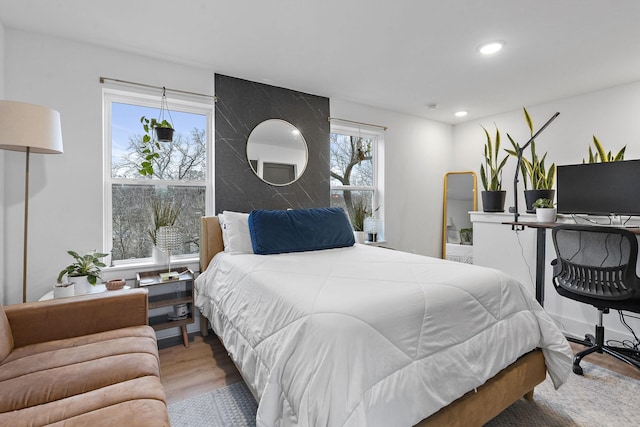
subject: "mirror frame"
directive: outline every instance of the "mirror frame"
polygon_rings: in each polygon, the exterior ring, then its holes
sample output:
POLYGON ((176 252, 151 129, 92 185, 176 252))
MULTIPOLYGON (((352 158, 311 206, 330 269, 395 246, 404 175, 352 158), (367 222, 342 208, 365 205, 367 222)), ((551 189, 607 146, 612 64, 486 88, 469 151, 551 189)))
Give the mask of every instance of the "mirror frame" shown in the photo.
POLYGON ((473 171, 456 171, 452 172, 449 172, 444 175, 443 190, 443 201, 442 244, 442 259, 446 259, 447 228, 447 189, 448 179, 449 175, 465 175, 463 174, 471 175, 473 179, 473 211, 477 211, 477 174, 473 171))
MULTIPOLYGON (((262 121, 254 127, 247 138, 245 153, 247 161, 253 173, 263 182, 270 185, 280 187, 291 185, 301 178, 307 168, 309 161, 309 151, 307 142, 302 133, 295 125, 285 120, 277 118, 271 118, 262 121), (297 131, 297 135, 304 147, 304 163, 294 171, 295 175, 296 175, 294 179, 286 183, 276 183, 270 182, 258 174, 258 170, 254 166, 249 156, 249 145, 251 141, 251 138, 254 133, 259 127, 268 122, 279 122, 289 127, 291 131, 297 131)), ((275 162, 267 162, 271 164, 275 162)))

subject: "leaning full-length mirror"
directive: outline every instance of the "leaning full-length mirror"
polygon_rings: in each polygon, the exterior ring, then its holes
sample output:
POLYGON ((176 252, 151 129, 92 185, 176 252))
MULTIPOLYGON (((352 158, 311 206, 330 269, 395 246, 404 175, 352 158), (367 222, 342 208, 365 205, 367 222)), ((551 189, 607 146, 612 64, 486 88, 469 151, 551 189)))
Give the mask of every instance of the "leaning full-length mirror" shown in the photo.
POLYGON ((288 185, 296 181, 303 173, 306 167, 308 158, 308 151, 305 139, 299 130, 290 123, 279 119, 270 119, 262 122, 254 128, 249 136, 247 144, 247 158, 254 173, 262 180, 272 185, 281 186, 288 185))
POLYGON ((451 260, 469 263, 473 263, 473 230, 469 212, 477 210, 477 181, 476 174, 471 171, 451 172, 444 175, 443 224, 443 238, 442 257, 451 260))

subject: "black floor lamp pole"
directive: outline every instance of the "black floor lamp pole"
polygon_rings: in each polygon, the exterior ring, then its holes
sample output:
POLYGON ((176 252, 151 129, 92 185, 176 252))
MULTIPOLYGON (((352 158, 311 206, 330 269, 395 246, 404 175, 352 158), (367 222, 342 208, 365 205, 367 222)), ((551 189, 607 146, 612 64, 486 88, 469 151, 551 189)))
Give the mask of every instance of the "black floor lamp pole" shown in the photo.
POLYGON ((24 220, 24 230, 23 253, 23 303, 27 302, 26 301, 27 291, 27 252, 28 220, 29 198, 29 167, 30 147, 26 147, 26 155, 25 178, 25 194, 24 201, 25 199, 24 220))
MULTIPOLYGON (((524 150, 528 147, 541 132, 561 113, 557 112, 528 140, 528 141, 525 145, 521 147, 517 147, 517 164, 514 179, 514 206, 511 210, 514 214, 514 222, 518 222, 519 213, 518 212, 518 203, 517 190, 518 178, 521 166, 522 158, 524 150)), ((516 227, 515 225, 512 227, 516 227)))

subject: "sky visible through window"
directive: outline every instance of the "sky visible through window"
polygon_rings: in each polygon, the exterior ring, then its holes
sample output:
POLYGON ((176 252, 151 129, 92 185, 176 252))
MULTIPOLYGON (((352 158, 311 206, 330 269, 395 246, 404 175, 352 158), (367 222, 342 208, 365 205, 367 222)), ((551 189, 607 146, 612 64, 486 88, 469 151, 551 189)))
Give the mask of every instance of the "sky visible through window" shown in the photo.
MULTIPOLYGON (((140 121, 141 116, 158 119, 160 113, 159 108, 146 107, 142 106, 113 102, 111 114, 112 162, 115 166, 120 163, 123 155, 127 153, 130 142, 130 136, 137 135, 141 137, 144 133, 142 125, 140 121)), ((194 127, 200 129, 206 129, 206 116, 201 114, 189 113, 172 110, 170 111, 171 118, 165 111, 165 119, 169 121, 173 124, 176 133, 187 136, 194 127)))

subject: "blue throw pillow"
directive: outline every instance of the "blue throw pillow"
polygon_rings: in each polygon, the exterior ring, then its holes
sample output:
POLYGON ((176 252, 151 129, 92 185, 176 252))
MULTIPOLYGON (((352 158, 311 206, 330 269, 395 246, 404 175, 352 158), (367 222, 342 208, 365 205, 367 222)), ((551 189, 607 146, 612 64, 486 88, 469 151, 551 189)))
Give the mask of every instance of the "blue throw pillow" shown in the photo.
POLYGON ((353 246, 355 242, 353 231, 349 219, 342 208, 314 208, 310 209, 288 210, 253 210, 249 216, 249 227, 254 254, 272 254, 308 251, 353 246))

